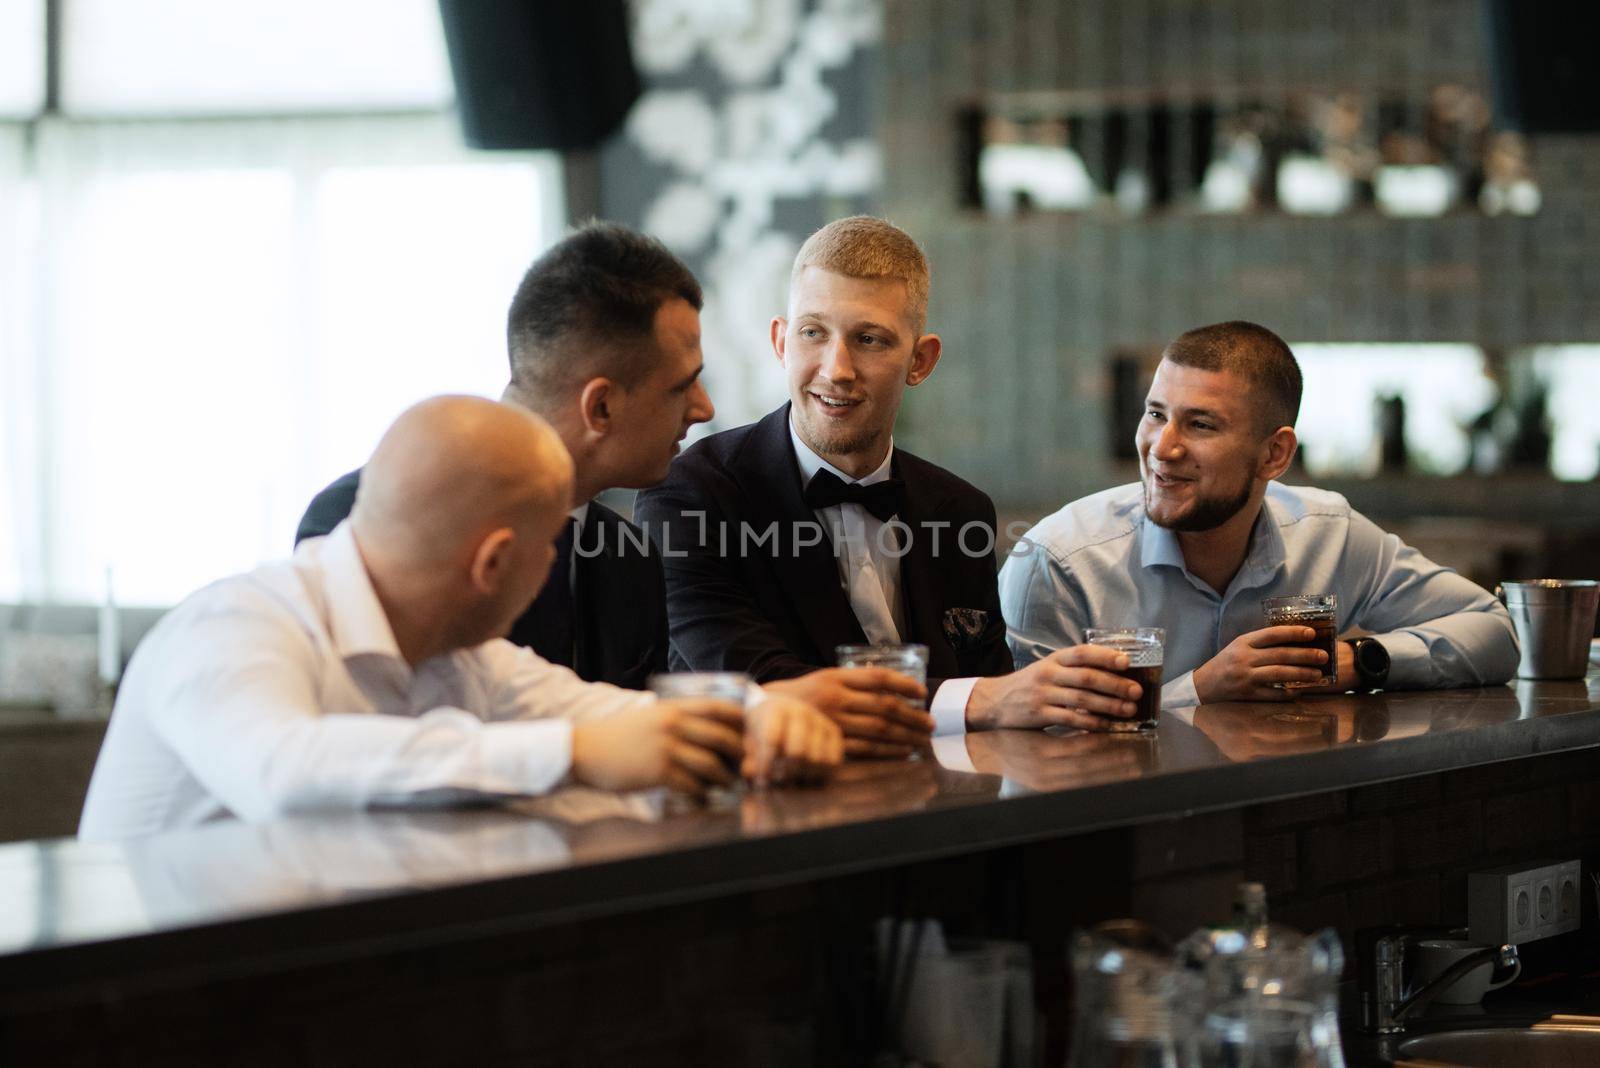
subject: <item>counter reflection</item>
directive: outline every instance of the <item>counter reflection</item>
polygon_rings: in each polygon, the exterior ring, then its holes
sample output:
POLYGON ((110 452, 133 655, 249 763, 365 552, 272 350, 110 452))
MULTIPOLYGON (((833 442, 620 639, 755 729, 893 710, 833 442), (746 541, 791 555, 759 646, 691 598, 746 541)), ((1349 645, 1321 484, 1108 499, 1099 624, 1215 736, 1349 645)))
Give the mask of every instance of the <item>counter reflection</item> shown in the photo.
MULTIPOLYGON (((296 818, 262 824, 227 821, 123 843, 37 842, 0 846, 0 898, 14 906, 0 914, 0 956, 457 885, 703 850, 753 840, 983 806, 1015 796, 1093 789, 1226 770, 1232 766, 1370 746, 1405 745, 1524 722, 1586 715, 1600 704, 1600 674, 1586 681, 1516 682, 1508 686, 1419 693, 1307 696, 1289 702, 1214 704, 1165 714, 1158 730, 1147 735, 1001 730, 937 740, 932 750, 912 760, 848 763, 825 790, 738 788, 698 804, 658 791, 620 796, 578 787, 502 808, 448 812, 379 812, 296 818)), ((1189 788, 1163 789, 1117 794, 1147 807, 1189 788)), ((897 831, 884 823, 880 850, 893 853, 897 831)), ((1347 765, 1359 779, 1364 757, 1347 765)), ((1291 763, 1281 777, 1298 775, 1291 763)), ((1195 778, 1215 787, 1219 778, 1195 778)))

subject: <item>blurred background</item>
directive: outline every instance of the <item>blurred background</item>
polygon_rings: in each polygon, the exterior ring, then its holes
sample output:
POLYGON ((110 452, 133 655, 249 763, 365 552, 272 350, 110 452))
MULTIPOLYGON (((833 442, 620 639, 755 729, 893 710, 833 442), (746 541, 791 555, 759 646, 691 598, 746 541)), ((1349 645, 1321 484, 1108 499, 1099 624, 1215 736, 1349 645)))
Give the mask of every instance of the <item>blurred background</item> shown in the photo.
POLYGON ((946 342, 939 372, 907 398, 897 440, 986 488, 1007 520, 1033 521, 1077 496, 1137 477, 1131 443, 1150 369, 1167 339, 1194 325, 1235 317, 1266 323, 1295 347, 1306 373, 1300 480, 1330 486, 1431 554, 1489 586, 1506 577, 1592 575, 1600 546, 1600 230, 1600 113, 1584 56, 1595 15, 1495 0, 1357 0, 1337 6, 1246 0, 615 0, 582 5, 417 0, 0 0, 0 706, 16 722, 104 712, 122 662, 158 611, 208 581, 287 554, 301 509, 321 485, 362 462, 386 424, 413 400, 445 390, 497 395, 505 380, 503 313, 522 270, 573 222, 596 214, 653 232, 687 259, 706 284, 706 370, 721 429, 758 417, 785 397, 766 337, 798 245, 818 224, 858 210, 884 214, 923 242, 934 270, 930 325, 946 342))

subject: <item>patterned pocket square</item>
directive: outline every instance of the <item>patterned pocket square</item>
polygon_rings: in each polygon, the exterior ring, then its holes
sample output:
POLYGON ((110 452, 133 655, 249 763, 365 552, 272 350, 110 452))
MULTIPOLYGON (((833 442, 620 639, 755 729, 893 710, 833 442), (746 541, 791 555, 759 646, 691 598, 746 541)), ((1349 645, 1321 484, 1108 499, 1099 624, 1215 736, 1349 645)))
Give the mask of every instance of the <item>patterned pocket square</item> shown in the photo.
POLYGON ((986 610, 968 608, 949 608, 944 613, 942 623, 943 634, 956 651, 963 651, 973 648, 987 629, 990 616, 986 610))

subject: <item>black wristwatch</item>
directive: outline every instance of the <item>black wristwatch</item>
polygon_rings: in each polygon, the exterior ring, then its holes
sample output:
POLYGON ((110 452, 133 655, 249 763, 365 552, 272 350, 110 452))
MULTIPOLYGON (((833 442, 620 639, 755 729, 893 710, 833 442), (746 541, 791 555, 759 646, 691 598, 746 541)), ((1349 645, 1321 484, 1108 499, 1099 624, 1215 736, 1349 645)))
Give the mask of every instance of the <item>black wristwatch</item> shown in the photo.
POLYGON ((1370 637, 1358 637, 1345 640, 1351 646, 1358 685, 1354 688, 1362 692, 1386 689, 1392 659, 1380 641, 1370 637))

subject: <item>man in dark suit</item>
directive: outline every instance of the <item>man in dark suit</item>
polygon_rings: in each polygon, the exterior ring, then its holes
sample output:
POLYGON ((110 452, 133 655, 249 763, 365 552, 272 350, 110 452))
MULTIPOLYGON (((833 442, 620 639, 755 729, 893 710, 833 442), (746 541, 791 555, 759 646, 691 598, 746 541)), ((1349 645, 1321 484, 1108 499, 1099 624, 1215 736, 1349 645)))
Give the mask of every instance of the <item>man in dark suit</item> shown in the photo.
MULTIPOLYGON (((660 482, 689 427, 712 418, 714 408, 699 378, 702 367, 699 318, 701 288, 688 267, 657 241, 614 224, 590 224, 555 245, 527 270, 510 307, 507 329, 511 379, 501 398, 536 412, 552 425, 574 459, 576 508, 557 542, 558 559, 538 599, 515 623, 509 637, 552 662, 572 667, 583 679, 642 689, 650 674, 667 670, 667 619, 661 562, 642 531, 593 498, 606 488, 636 488, 660 482)), ((360 478, 359 469, 340 478, 316 495, 301 521, 295 541, 328 533, 349 515, 360 478)))
POLYGON ((1123 653, 1084 645, 1060 651, 1020 672, 1013 673, 996 581, 994 505, 984 493, 947 471, 893 446, 892 431, 904 390, 929 378, 941 354, 940 338, 924 332, 929 278, 925 258, 910 236, 881 220, 857 216, 830 224, 809 238, 794 261, 787 314, 771 321, 772 345, 787 379, 791 402, 756 423, 706 438, 677 458, 664 485, 640 494, 635 516, 657 542, 666 570, 673 664, 694 669, 749 670, 758 680, 809 679, 833 661, 837 644, 915 642, 929 646, 929 709, 940 734, 993 726, 1081 725, 1091 714, 1131 716, 1137 686, 1109 672, 1127 665, 1123 653))

